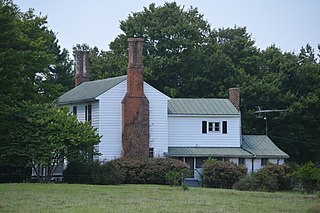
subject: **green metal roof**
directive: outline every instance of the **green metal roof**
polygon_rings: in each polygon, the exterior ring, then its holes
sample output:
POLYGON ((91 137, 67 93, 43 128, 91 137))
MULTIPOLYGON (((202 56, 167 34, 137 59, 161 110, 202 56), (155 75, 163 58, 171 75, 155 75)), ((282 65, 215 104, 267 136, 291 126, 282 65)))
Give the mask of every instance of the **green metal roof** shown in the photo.
POLYGON ((247 158, 290 158, 287 154, 278 148, 270 139, 270 138, 264 135, 243 135, 242 138, 243 142, 241 147, 168 147, 168 155, 174 157, 226 157, 247 158))
POLYGON ((127 76, 121 76, 117 77, 100 80, 84 82, 79 85, 71 90, 67 92, 58 98, 58 103, 59 105, 63 105, 88 101, 93 101, 98 96, 112 88, 123 81, 126 80, 127 76))
POLYGON ((268 136, 264 135, 243 135, 242 138, 242 148, 255 155, 256 157, 260 158, 280 158, 278 157, 285 158, 289 158, 289 155, 288 155, 277 147, 271 140, 268 136))
POLYGON ((254 156, 253 155, 239 147, 240 148, 232 147, 169 147, 168 150, 168 155, 174 157, 234 157, 247 158, 251 158, 254 156))
POLYGON ((168 114, 175 115, 240 115, 240 113, 228 99, 193 99, 179 98, 177 99, 170 99, 168 102, 168 114))

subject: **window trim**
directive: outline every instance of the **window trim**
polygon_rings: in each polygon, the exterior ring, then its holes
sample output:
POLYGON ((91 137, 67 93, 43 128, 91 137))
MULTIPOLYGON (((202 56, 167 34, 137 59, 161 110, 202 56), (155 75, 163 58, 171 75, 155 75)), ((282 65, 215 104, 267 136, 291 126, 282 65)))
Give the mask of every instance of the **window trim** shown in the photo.
POLYGON ((211 133, 217 133, 222 132, 219 130, 221 130, 220 126, 220 122, 213 122, 209 121, 211 122, 208 121, 208 125, 206 126, 208 126, 208 130, 207 131, 211 133))

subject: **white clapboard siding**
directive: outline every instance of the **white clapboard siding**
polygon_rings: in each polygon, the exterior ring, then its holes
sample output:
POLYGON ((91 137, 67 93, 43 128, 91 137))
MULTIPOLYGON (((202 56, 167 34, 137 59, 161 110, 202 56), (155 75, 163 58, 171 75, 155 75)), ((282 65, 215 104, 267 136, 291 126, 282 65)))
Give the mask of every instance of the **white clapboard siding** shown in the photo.
POLYGON ((122 122, 121 102, 125 94, 126 89, 126 85, 125 81, 124 81, 97 97, 99 101, 99 133, 102 137, 99 146, 99 151, 101 154, 99 157, 100 160, 111 160, 120 157, 122 148, 121 140, 122 136, 122 126, 121 122, 122 122))
POLYGON ((247 168, 247 173, 252 173, 252 161, 255 159, 247 158, 245 160, 245 165, 247 168))
MULTIPOLYGON (((200 116, 202 117, 192 116, 169 116, 168 121, 169 147, 233 147, 240 147, 240 117, 208 117, 200 116), (217 122, 227 121, 227 134, 222 134, 221 132, 209 132, 205 134, 202 133, 202 121, 217 122)), ((220 123, 220 131, 222 131, 222 126, 220 123)))
MULTIPOLYGON (((98 158, 101 160, 111 160, 121 156, 122 144, 122 107, 121 102, 126 92, 128 82, 124 81, 97 97, 99 100, 99 133, 102 137, 99 146, 99 151, 102 155, 98 158)), ((168 97, 164 95, 149 85, 144 83, 145 94, 149 101, 150 113, 150 147, 154 148, 155 156, 159 156, 168 151, 167 114, 167 101, 168 97)))
POLYGON ((91 104, 92 106, 92 119, 91 123, 94 128, 97 128, 98 134, 99 132, 99 102, 97 101, 89 103, 86 104, 91 104))
MULTIPOLYGON (((73 106, 77 106, 77 117, 78 121, 84 122, 85 120, 85 105, 84 103, 80 103, 82 104, 74 105, 73 106)), ((71 108, 72 111, 72 106, 71 108)))
POLYGON ((167 105, 169 97, 166 96, 148 84, 144 82, 144 90, 145 94, 149 101, 149 110, 150 116, 149 120, 150 128, 150 142, 149 146, 154 149, 154 157, 163 157, 164 153, 168 153, 168 118, 167 105))

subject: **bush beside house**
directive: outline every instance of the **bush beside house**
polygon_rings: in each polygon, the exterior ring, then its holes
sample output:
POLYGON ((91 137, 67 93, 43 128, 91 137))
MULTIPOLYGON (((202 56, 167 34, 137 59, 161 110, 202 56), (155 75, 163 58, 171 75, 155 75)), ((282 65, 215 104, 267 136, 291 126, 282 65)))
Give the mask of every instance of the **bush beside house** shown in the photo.
MULTIPOLYGON (((252 191, 266 191, 270 192, 291 190, 297 184, 300 188, 308 193, 314 193, 320 190, 320 169, 310 162, 297 169, 294 173, 288 165, 268 165, 251 174, 251 176, 247 176, 247 172, 246 167, 229 162, 224 162, 213 159, 208 159, 203 166, 203 184, 205 187, 222 188, 231 188, 239 190, 252 191)), ((64 181, 68 183, 101 184, 101 185, 118 184, 162 184, 179 185, 181 181, 182 176, 188 173, 189 168, 187 164, 179 160, 168 158, 150 158, 148 159, 137 159, 133 160, 123 159, 118 159, 106 162, 102 162, 96 161, 84 164, 77 162, 70 162, 67 168, 63 173, 64 181)))
POLYGON ((282 190, 289 190, 292 186, 291 170, 288 166, 284 165, 274 165, 270 164, 260 169, 256 172, 251 175, 240 180, 236 183, 233 186, 234 189, 243 190, 266 191, 272 192, 282 190))
POLYGON ((85 164, 83 164, 76 162, 71 162, 66 169, 63 174, 65 182, 70 183, 102 184, 104 185, 115 184, 119 184, 123 183, 128 184, 133 183, 138 184, 167 184, 166 174, 170 172, 175 172, 179 174, 188 170, 188 165, 178 160, 169 158, 150 158, 148 159, 136 159, 132 160, 126 159, 118 159, 106 162, 102 162, 96 161, 85 164))
POLYGON ((189 167, 187 164, 179 160, 174 159, 170 158, 149 158, 147 159, 140 159, 134 160, 120 159, 114 160, 122 175, 124 175, 124 183, 128 183, 151 184, 167 184, 166 177, 165 179, 166 174, 170 171, 179 173, 184 171, 188 169, 189 167))
POLYGON ((71 162, 63 173, 64 181, 68 183, 82 183, 87 184, 108 185, 114 185, 119 184, 123 182, 123 177, 116 165, 113 161, 105 162, 94 161, 86 164, 75 162, 71 162))
POLYGON ((230 162, 224 162, 213 159, 209 159, 204 162, 203 169, 203 182, 204 186, 208 187, 219 188, 232 188, 233 184, 237 182, 240 178, 245 176, 247 173, 247 168, 243 165, 238 165, 234 163, 230 162))

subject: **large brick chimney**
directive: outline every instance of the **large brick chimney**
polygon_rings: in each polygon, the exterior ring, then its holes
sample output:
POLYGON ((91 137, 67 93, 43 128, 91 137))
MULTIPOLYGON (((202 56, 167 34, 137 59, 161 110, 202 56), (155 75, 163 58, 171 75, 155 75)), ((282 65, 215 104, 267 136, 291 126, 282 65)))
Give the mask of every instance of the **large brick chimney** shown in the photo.
POLYGON ((76 69, 75 82, 75 86, 77 86, 82 83, 88 81, 89 81, 89 58, 88 56, 89 52, 87 51, 81 51, 79 50, 75 52, 75 61, 76 69))
POLYGON ((238 88, 229 88, 229 99, 234 106, 235 106, 238 111, 240 111, 240 89, 238 88))
POLYGON ((149 102, 144 93, 143 84, 143 62, 142 58, 143 50, 143 38, 128 38, 128 57, 127 80, 127 92, 125 96, 122 101, 122 157, 130 159, 141 158, 149 158, 149 102))

